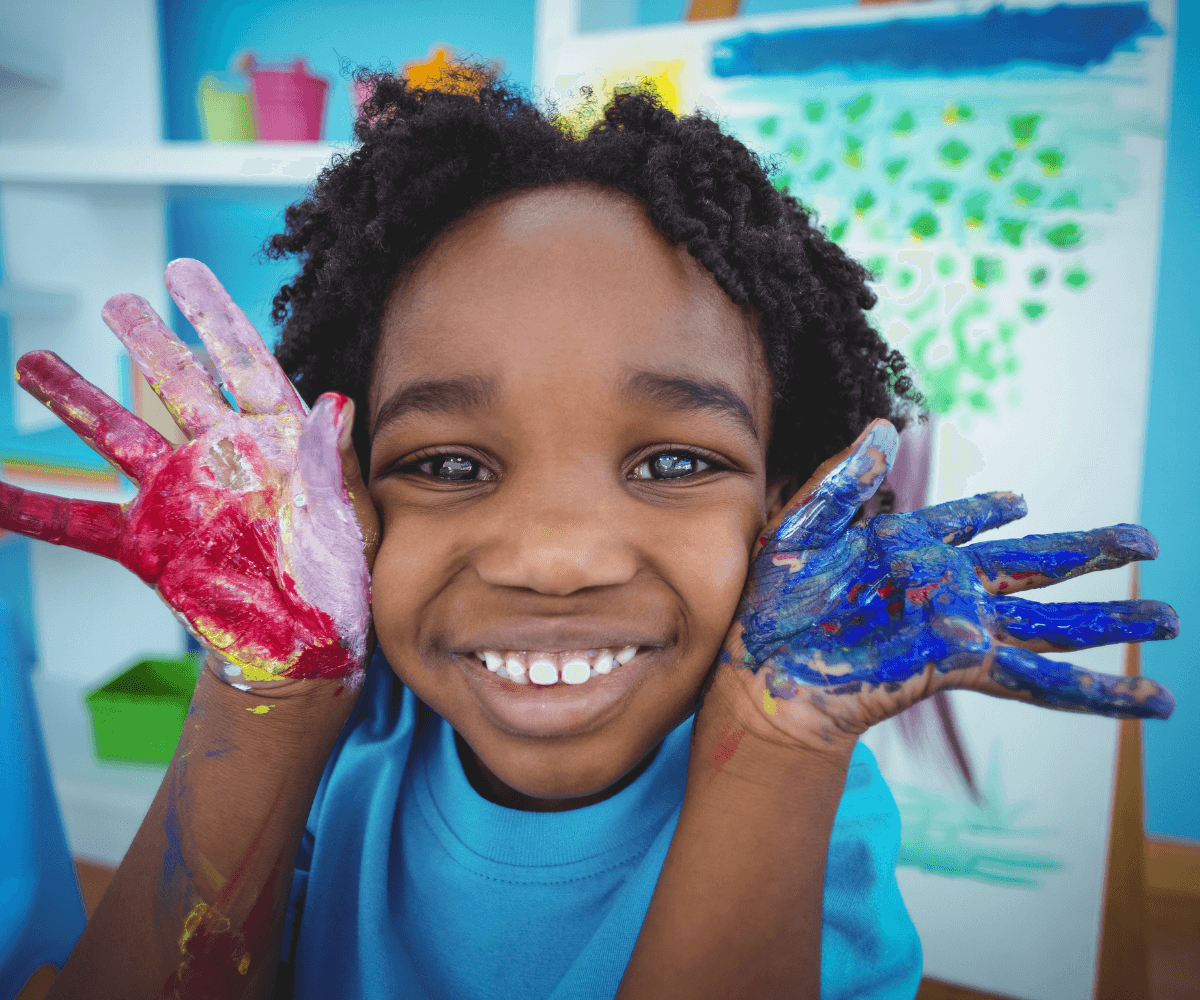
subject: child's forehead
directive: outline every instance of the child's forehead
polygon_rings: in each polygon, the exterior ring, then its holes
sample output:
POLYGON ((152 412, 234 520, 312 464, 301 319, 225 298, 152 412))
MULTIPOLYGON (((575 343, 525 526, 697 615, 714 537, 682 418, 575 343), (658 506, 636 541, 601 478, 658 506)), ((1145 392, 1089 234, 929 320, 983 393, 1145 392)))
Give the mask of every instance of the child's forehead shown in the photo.
POLYGON ((731 383, 746 395, 770 394, 761 344, 746 314, 727 297, 710 274, 684 248, 668 242, 637 199, 596 185, 568 184, 517 193, 482 205, 441 233, 396 287, 382 321, 372 383, 372 409, 399 383, 444 369, 485 376, 495 383, 557 383, 568 377, 577 386, 600 379, 609 381, 637 370, 674 369, 692 377, 731 383))

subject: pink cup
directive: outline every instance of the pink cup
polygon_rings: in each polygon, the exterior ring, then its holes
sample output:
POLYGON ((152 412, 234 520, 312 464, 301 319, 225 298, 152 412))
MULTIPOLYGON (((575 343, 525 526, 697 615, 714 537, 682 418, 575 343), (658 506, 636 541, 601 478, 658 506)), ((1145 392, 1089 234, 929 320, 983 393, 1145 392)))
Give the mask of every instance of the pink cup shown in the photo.
POLYGON ((257 119, 259 139, 267 141, 321 141, 325 104, 329 83, 327 79, 308 73, 304 60, 297 59, 287 67, 259 67, 252 64, 249 68, 251 96, 257 119))

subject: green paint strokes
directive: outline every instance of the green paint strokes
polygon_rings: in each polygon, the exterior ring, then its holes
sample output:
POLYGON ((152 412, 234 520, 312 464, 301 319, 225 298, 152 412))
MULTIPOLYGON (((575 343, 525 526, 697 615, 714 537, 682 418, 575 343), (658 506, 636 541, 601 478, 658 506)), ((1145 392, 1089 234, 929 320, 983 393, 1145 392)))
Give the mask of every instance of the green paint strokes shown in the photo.
POLYGON ((981 289, 1004 280, 1004 273, 1002 261, 998 258, 992 257, 978 256, 973 259, 972 274, 972 283, 976 288, 981 289))
POLYGON ((937 179, 933 179, 923 182, 914 183, 914 189, 923 190, 935 204, 943 204, 948 201, 954 190, 955 186, 953 182, 937 179))
POLYGON ((772 137, 776 132, 779 125, 779 116, 772 116, 761 120, 758 122, 758 130, 761 136, 766 137, 772 137))
POLYGON ((998 236, 1013 247, 1020 247, 1024 233, 1029 224, 1028 220, 1021 220, 1001 218, 998 223, 998 236))
POLYGON ((1079 204, 1078 193, 1073 189, 1062 192, 1050 203, 1050 208, 1056 209, 1063 208, 1076 208, 1079 204))
POLYGON ((962 204, 966 225, 970 228, 978 228, 983 225, 986 218, 986 209, 990 201, 990 194, 985 191, 975 191, 965 197, 962 204))
POLYGON ((1009 150, 1000 150, 988 160, 985 168, 989 176, 994 180, 1001 180, 1011 167, 1015 154, 1009 150))
POLYGON ((937 217, 932 212, 921 212, 912 218, 909 224, 909 232, 918 241, 935 235, 940 227, 937 217))
POLYGON ((940 153, 943 162, 952 167, 958 167, 969 157, 971 150, 966 144, 956 139, 952 139, 941 146, 940 153))
POLYGON ((1046 312, 1047 306, 1043 303, 1033 301, 1021 302, 1021 311, 1032 321, 1036 321, 1046 312))
POLYGON ((998 325, 998 338, 1002 344, 1009 344, 1016 335, 1018 328, 1018 324, 1011 320, 1001 321, 998 325))
POLYGON ((1031 284, 1036 287, 1042 284, 1048 276, 1048 269, 1043 266, 1032 268, 1028 276, 1031 284))
POLYGON ((892 132, 900 136, 907 136, 913 132, 916 124, 914 115, 911 111, 906 109, 901 111, 893 121, 890 127, 892 132))
POLYGON ((889 260, 886 255, 879 254, 869 258, 865 265, 872 275, 874 280, 879 281, 883 279, 886 275, 889 260))
POLYGON ((964 104, 950 103, 945 108, 943 114, 943 120, 948 124, 954 124, 971 120, 974 116, 973 109, 968 105, 964 104))
POLYGON ((805 142, 801 139, 796 139, 789 144, 786 151, 789 160, 795 163, 802 163, 807 153, 807 147, 805 142))
POLYGON ((1014 142, 1019 146, 1024 146, 1036 138, 1038 126, 1042 118, 1041 114, 1030 114, 1028 115, 1014 116, 1009 119, 1009 126, 1014 142))
POLYGON ((904 313, 905 320, 910 323, 914 323, 930 312, 936 309, 942 300, 942 289, 934 288, 915 306, 904 313))
POLYGON ((843 112, 847 120, 852 123, 859 121, 871 108, 873 99, 871 93, 864 93, 843 107, 843 112))
POLYGON ((888 180, 894 182, 900 175, 908 165, 908 158, 904 157, 898 157, 888 160, 884 165, 884 173, 888 180))
POLYGON ((829 159, 821 161, 810 175, 810 179, 815 182, 821 182, 833 171, 834 165, 829 159))
POLYGON ((1076 223, 1068 221, 1045 232, 1044 237, 1047 242, 1059 249, 1070 249, 1081 244, 1084 237, 1084 230, 1076 223))
POLYGON ((792 182, 792 174, 784 172, 776 174, 772 177, 772 183, 776 190, 781 192, 785 192, 790 189, 792 182))
POLYGON ((840 242, 845 235, 849 226, 849 219, 843 219, 834 224, 829 231, 829 238, 835 242, 840 242))
POLYGON ((1076 266, 1070 269, 1064 274, 1063 279, 1064 284, 1073 289, 1078 290, 1082 290, 1090 282, 1091 278, 1090 274, 1081 267, 1076 266))
POLYGON ((1039 151, 1035 157, 1042 166, 1045 175, 1052 176, 1058 173, 1063 167, 1065 163, 1065 156, 1061 149, 1051 147, 1039 151))
POLYGON ((915 274, 911 269, 906 267, 898 271, 896 278, 896 286, 902 290, 908 288, 912 283, 915 278, 915 274))
POLYGON ((952 275, 957 268, 957 262, 954 257, 948 254, 944 254, 939 256, 935 264, 936 269, 939 275, 943 277, 948 277, 952 275))
POLYGON ((844 136, 844 148, 842 159, 848 166, 856 169, 862 167, 862 150, 865 142, 862 137, 850 134, 844 136))
POLYGON ((1018 181, 1013 187, 1013 196, 1016 203, 1023 206, 1035 203, 1041 196, 1043 192, 1041 187, 1028 181, 1018 181))
POLYGON ((854 203, 854 207, 856 214, 860 217, 864 216, 876 203, 877 199, 872 191, 868 189, 863 189, 856 197, 854 203))
POLYGON ((1053 835, 1053 830, 1025 825, 1020 821, 1032 803, 1008 801, 1002 786, 999 747, 994 744, 978 804, 954 792, 934 791, 914 785, 896 783, 891 785, 901 816, 901 844, 897 865, 917 869, 936 876, 969 880, 989 885, 1037 889, 1045 875, 1063 867, 1054 856, 1039 851, 1037 842, 1053 835))
POLYGON ((820 122, 824 116, 827 107, 823 101, 813 101, 805 104, 804 109, 804 113, 807 120, 812 123, 820 122))

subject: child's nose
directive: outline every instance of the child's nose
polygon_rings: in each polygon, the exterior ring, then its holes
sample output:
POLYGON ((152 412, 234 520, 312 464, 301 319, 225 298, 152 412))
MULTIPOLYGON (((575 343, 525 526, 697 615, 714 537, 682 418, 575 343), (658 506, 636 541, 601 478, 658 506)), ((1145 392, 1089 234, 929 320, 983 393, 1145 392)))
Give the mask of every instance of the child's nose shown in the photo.
POLYGON ((574 492, 566 495, 544 495, 510 506, 487 525, 487 540, 479 547, 475 563, 476 572, 484 582, 498 586, 521 588, 552 596, 564 596, 589 588, 621 585, 630 581, 639 569, 636 553, 617 514, 607 504, 574 492))

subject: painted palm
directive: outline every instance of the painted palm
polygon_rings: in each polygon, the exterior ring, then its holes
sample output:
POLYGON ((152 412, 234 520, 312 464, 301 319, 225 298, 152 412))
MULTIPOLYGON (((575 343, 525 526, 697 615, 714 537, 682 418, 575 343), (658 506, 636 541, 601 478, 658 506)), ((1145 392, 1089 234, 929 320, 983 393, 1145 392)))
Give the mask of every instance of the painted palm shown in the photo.
POLYGON ((1057 86, 1051 98, 1039 83, 1015 84, 1022 95, 997 97, 988 79, 948 81, 934 88, 928 80, 889 80, 886 89, 773 77, 768 95, 761 80, 733 90, 730 104, 748 111, 731 119, 742 134, 773 161, 776 181, 817 211, 829 234, 873 270, 880 301, 873 314, 878 329, 910 359, 931 410, 939 415, 989 410, 1018 401, 1013 377, 1020 370, 1023 341, 1055 311, 1064 312, 1092 286, 1097 265, 1089 260, 1089 242, 1105 228, 1106 216, 1137 187, 1137 162, 1125 149, 1130 137, 1161 135, 1161 128, 1099 99, 1093 88, 1085 101, 1057 86), (771 105, 767 115, 749 111, 771 105))

